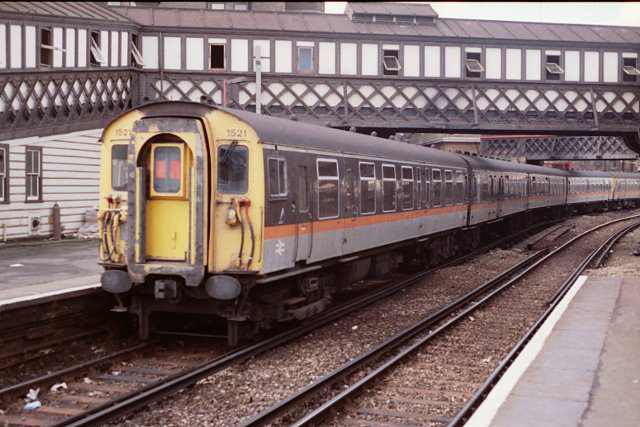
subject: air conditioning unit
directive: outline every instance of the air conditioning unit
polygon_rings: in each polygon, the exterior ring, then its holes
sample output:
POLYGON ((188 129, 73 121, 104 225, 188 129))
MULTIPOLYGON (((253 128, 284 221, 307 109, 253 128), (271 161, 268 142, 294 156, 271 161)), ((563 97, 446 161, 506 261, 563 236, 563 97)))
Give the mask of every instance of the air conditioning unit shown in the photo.
POLYGON ((27 226, 29 233, 28 231, 29 236, 36 236, 40 234, 40 231, 42 223, 41 218, 37 215, 29 215, 28 218, 27 226))

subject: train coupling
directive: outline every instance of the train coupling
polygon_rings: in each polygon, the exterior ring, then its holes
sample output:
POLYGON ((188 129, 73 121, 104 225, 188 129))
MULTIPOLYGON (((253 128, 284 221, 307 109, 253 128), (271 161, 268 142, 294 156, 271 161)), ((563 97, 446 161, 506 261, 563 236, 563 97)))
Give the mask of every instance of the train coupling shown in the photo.
POLYGON ((170 279, 155 280, 154 291, 154 295, 157 300, 175 300, 180 298, 180 289, 177 281, 170 279))

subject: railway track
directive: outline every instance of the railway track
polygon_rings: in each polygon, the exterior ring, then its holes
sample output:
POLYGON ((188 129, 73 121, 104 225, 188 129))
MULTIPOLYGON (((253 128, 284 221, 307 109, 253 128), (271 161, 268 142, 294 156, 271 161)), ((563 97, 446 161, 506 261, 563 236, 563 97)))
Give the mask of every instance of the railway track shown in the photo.
MULTIPOLYGON (((359 297, 356 301, 345 303, 316 317, 312 321, 263 341, 220 356, 201 354, 182 366, 174 361, 185 358, 184 354, 167 357, 151 357, 121 366, 113 366, 115 360, 123 360, 126 352, 67 369, 0 390, 0 397, 22 393, 32 388, 49 386, 56 381, 62 381, 66 378, 77 378, 80 372, 85 372, 89 369, 105 369, 110 366, 115 373, 100 373, 93 376, 97 380, 87 384, 81 380, 71 380, 67 386, 73 392, 61 394, 48 393, 41 408, 36 411, 17 411, 0 416, 0 421, 15 425, 91 425, 103 423, 116 419, 188 386, 201 379, 290 341, 339 318, 376 302, 419 281, 434 270, 457 264, 518 237, 512 235, 495 242, 476 251, 448 262, 434 269, 411 276, 391 285, 380 288, 359 297)), ((521 233, 528 233, 543 226, 539 224, 521 233)), ((141 351, 142 347, 131 350, 130 354, 141 351)))
POLYGON ((595 259, 602 259, 619 238, 640 225, 640 221, 624 227, 614 224, 639 218, 635 215, 603 224, 577 236, 544 257, 540 252, 511 268, 450 304, 411 326, 245 422, 243 426, 263 425, 275 421, 297 426, 325 424, 336 425, 460 425, 468 418, 584 269, 595 259), (608 225, 618 229, 595 249, 587 254, 561 285, 531 283, 527 286, 517 286, 542 267, 548 268, 550 261, 561 263, 568 247, 608 225), (316 408, 305 414, 302 404, 316 408), (506 356, 496 349, 510 348, 506 356), (328 415, 338 413, 334 418, 327 420, 328 415))
POLYGON ((12 376, 11 370, 23 364, 38 361, 44 364, 49 358, 68 351, 71 342, 106 334, 109 329, 115 329, 122 324, 110 316, 109 305, 101 295, 91 295, 64 300, 47 302, 35 305, 0 311, 0 373, 3 377, 0 381, 0 387, 6 385, 6 381, 12 376))

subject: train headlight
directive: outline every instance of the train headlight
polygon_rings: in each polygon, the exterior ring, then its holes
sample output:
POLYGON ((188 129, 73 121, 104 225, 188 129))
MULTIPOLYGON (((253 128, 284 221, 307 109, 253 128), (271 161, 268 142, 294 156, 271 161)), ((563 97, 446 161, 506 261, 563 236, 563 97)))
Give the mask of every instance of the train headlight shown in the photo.
POLYGON ((230 276, 224 275, 216 275, 211 277, 207 280, 205 285, 207 294, 213 298, 220 300, 231 300, 236 298, 240 295, 241 289, 241 285, 238 280, 230 276))
POLYGON ((102 274, 101 279, 101 284, 103 289, 108 292, 116 294, 128 292, 131 288, 132 284, 131 280, 129 276, 126 272, 119 270, 107 270, 102 274))

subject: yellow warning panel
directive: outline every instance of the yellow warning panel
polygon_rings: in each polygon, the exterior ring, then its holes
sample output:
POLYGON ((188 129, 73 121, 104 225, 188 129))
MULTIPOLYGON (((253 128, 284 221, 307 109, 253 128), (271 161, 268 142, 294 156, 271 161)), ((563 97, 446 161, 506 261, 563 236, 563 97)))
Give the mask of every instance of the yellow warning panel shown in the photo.
POLYGON ((146 200, 146 213, 145 224, 146 228, 145 239, 145 250, 147 259, 186 261, 189 242, 189 200, 146 200))

